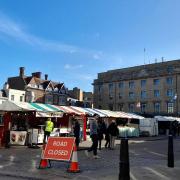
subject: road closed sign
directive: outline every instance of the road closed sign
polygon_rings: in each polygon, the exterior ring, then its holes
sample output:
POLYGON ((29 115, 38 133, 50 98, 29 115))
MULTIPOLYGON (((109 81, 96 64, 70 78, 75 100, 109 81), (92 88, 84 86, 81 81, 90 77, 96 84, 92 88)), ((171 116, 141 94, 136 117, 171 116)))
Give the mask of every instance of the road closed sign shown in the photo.
POLYGON ((71 137, 49 137, 48 140, 46 147, 43 154, 42 153, 42 158, 45 159, 55 160, 70 161, 71 156, 75 140, 75 138, 71 137))

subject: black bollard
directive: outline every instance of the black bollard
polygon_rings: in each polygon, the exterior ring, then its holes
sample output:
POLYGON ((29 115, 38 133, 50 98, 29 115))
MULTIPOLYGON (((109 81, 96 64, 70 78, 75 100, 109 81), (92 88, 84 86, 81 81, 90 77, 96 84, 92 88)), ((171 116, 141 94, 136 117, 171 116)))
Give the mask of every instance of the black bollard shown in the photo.
POLYGON ((129 155, 128 140, 126 137, 125 139, 123 139, 121 140, 120 155, 119 171, 119 180, 130 180, 130 174, 129 159, 129 155))
POLYGON ((169 135, 168 142, 168 167, 172 167, 173 169, 174 165, 174 158, 173 143, 173 136, 171 135, 169 135))

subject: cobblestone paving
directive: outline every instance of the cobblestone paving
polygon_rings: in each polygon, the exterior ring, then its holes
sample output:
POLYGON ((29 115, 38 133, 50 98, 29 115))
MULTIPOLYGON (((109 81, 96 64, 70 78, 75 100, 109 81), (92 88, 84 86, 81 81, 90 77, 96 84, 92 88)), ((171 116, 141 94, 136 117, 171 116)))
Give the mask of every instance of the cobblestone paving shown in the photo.
MULTIPOLYGON (((69 162, 64 162, 52 161, 52 168, 46 169, 41 169, 41 170, 37 168, 40 161, 41 149, 31 149, 24 147, 13 147, 9 149, 0 149, 0 179, 10 180, 21 179, 32 179, 36 180, 45 179, 56 179, 70 179, 79 180, 83 179, 96 180, 94 179, 103 180, 117 180, 119 172, 119 156, 120 142, 118 139, 115 151, 113 150, 103 149, 97 153, 102 158, 98 159, 94 159, 91 157, 86 157, 84 150, 78 151, 78 156, 81 173, 75 174, 71 174, 66 171, 69 165, 69 162)), ((180 176, 180 139, 174 139, 175 164, 175 168, 167 168, 167 139, 161 139, 163 140, 151 141, 130 141, 129 146, 130 157, 131 177, 132 180, 161 180, 167 179, 178 180, 180 176)), ((91 142, 87 142, 86 144, 82 144, 82 146, 86 147, 90 146, 91 142)))

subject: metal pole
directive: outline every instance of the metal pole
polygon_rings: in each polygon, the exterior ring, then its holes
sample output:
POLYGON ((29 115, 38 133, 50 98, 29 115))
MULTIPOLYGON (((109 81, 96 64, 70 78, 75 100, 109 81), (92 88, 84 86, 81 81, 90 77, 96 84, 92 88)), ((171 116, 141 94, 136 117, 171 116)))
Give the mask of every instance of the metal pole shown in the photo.
POLYGON ((130 180, 130 174, 129 159, 129 155, 128 140, 129 139, 125 138, 121 140, 120 155, 119 170, 119 180, 130 180))
POLYGON ((169 135, 168 142, 168 167, 172 167, 173 169, 174 165, 174 158, 173 143, 173 136, 171 135, 169 135))

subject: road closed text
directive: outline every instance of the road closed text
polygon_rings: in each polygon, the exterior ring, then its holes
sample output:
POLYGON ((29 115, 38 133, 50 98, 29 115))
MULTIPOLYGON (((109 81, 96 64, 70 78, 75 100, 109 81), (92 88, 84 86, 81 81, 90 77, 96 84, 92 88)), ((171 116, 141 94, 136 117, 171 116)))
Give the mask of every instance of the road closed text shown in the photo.
POLYGON ((58 156, 56 155, 67 156, 68 155, 68 151, 66 150, 55 150, 51 149, 49 150, 48 151, 48 155, 53 155, 58 156))
POLYGON ((75 138, 73 137, 49 137, 48 140, 46 147, 43 153, 43 158, 46 159, 57 160, 70 161, 71 155, 73 151, 74 141, 75 143, 75 138))

